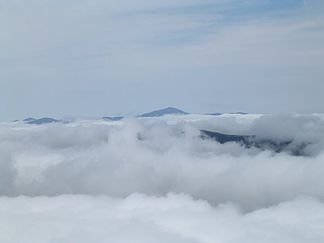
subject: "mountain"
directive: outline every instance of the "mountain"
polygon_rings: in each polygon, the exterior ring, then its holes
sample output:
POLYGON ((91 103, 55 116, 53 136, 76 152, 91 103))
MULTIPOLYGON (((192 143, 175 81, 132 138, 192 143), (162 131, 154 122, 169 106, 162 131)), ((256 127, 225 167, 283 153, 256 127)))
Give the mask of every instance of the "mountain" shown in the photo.
POLYGON ((119 121, 123 119, 125 117, 121 116, 118 116, 114 117, 104 117, 101 119, 108 121, 119 121))
POLYGON ((224 113, 220 113, 216 112, 217 113, 208 113, 205 115, 218 116, 223 114, 224 113))
POLYGON ((249 113, 243 112, 237 112, 223 113, 216 112, 214 113, 208 113, 205 115, 218 116, 224 114, 233 114, 242 115, 246 115, 249 113))
POLYGON ((30 124, 35 124, 37 125, 46 124, 58 122, 60 121, 53 118, 45 117, 43 118, 38 119, 32 118, 27 118, 23 120, 25 123, 30 124))
POLYGON ((137 116, 140 117, 160 117, 166 115, 172 115, 170 114, 177 115, 184 115, 188 114, 188 113, 173 107, 168 107, 160 110, 156 110, 148 113, 144 113, 144 114, 137 116))
POLYGON ((243 112, 232 112, 228 114, 234 114, 243 115, 247 115, 249 113, 243 112))
POLYGON ((23 120, 23 121, 27 123, 32 122, 37 120, 37 119, 30 117, 23 120))
POLYGON ((297 156, 306 156, 307 154, 305 151, 305 149, 308 144, 304 142, 297 143, 292 140, 280 141, 281 140, 267 139, 264 138, 260 139, 253 135, 238 135, 226 134, 215 132, 205 130, 201 130, 201 138, 204 139, 208 138, 216 141, 222 144, 230 142, 235 142, 242 145, 247 148, 255 147, 264 150, 270 150, 279 153, 283 151, 289 152, 291 154, 297 156))

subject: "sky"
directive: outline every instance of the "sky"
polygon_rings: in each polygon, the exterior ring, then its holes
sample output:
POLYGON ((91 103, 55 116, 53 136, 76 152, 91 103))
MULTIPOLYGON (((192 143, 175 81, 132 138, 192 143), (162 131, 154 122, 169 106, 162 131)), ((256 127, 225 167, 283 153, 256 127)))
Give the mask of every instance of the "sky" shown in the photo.
POLYGON ((33 116, 37 117, 50 116, 58 118, 69 117, 98 117, 110 115, 132 115, 168 106, 174 106, 193 113, 242 111, 251 113, 324 112, 324 99, 322 94, 324 90, 324 2, 320 0, 168 0, 161 1, 143 0, 126 1, 90 0, 52 1, 48 0, 0 0, 0 122, 33 116))

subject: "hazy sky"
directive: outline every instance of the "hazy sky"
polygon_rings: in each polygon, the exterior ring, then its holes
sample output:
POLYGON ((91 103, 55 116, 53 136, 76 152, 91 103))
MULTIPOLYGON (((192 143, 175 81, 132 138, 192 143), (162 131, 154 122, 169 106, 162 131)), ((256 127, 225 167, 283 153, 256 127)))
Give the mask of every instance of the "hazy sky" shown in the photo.
POLYGON ((324 1, 318 0, 158 0, 69 0, 0 0, 0 120, 20 119, 29 116, 53 116, 57 117, 80 116, 129 115, 167 106, 175 106, 190 112, 216 112, 235 111, 258 112, 324 112, 324 1))

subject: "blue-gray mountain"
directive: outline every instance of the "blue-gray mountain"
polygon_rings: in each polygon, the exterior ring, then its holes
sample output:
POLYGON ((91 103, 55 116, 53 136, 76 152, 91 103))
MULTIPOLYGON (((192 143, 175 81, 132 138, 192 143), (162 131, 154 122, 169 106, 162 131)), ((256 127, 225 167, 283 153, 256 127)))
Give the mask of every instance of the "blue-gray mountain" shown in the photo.
POLYGON ((119 121, 123 119, 125 117, 121 116, 116 116, 112 117, 104 117, 101 119, 108 121, 119 121))
POLYGON ((263 150, 269 150, 273 151, 277 153, 283 152, 287 152, 293 155, 298 156, 304 156, 308 154, 304 151, 308 144, 303 142, 296 142, 292 140, 279 140, 260 138, 254 135, 238 135, 226 134, 215 132, 205 130, 201 130, 201 139, 211 139, 223 144, 230 142, 234 142, 238 143, 247 148, 251 148, 254 147, 263 150))
POLYGON ((137 116, 140 117, 160 117, 166 115, 187 115, 188 113, 179 109, 172 107, 168 107, 163 109, 153 111, 148 113, 144 113, 144 114, 137 116))
POLYGON ((43 118, 38 119, 34 118, 27 118, 23 120, 25 123, 30 124, 40 125, 44 124, 55 123, 60 121, 58 120, 53 118, 45 117, 43 118))

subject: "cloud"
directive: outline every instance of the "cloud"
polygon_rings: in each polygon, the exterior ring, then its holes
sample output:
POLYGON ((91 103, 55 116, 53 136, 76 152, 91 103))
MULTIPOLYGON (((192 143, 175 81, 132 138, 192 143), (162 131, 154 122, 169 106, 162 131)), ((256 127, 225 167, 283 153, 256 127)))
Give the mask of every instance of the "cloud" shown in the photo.
POLYGON ((168 116, 157 118, 135 118, 114 122, 99 120, 79 120, 66 124, 28 125, 20 122, 0 123, 0 242, 29 242, 35 243, 74 242, 173 242, 182 243, 271 242, 318 243, 323 241, 324 199, 324 180, 322 174, 324 167, 324 146, 322 132, 324 128, 324 116, 319 114, 307 115, 224 115, 216 116, 196 115, 168 116), (239 134, 254 134, 262 138, 289 139, 309 142, 308 156, 293 156, 288 153, 277 153, 245 148, 233 143, 223 144, 199 138, 199 129, 239 134))
POLYGON ((23 242, 46 243, 60 242, 65 243, 72 242, 129 242, 212 243, 242 242, 251 243, 262 242, 266 243, 275 242, 290 242, 299 243, 310 242, 319 243, 323 241, 324 207, 322 202, 312 198, 303 198, 281 203, 274 207, 266 208, 249 213, 243 213, 238 206, 230 203, 220 205, 215 207, 202 200, 194 200, 189 196, 181 194, 169 194, 165 197, 151 197, 141 194, 133 194, 123 199, 117 199, 104 196, 95 197, 76 195, 64 195, 56 197, 34 197, 0 198, 0 241, 5 242, 23 242))
MULTIPOLYGON (((18 123, 0 123, 0 242, 66 243, 75 242, 116 242, 239 243, 269 242, 318 243, 324 241, 324 181, 322 173, 324 169, 324 117, 320 114, 288 114, 282 115, 222 115, 217 117, 200 115, 172 116, 149 119, 128 119, 118 122, 107 122, 100 120, 78 120, 72 123, 36 126, 18 123), (200 129, 232 134, 253 135, 261 139, 292 140, 294 145, 304 143, 306 156, 293 156, 287 152, 275 153, 254 148, 248 149, 234 143, 221 144, 200 137, 200 129)), ((117 112, 138 113, 163 105, 178 105, 189 111, 231 111, 236 110, 264 112, 298 111, 305 112, 323 111, 323 55, 324 51, 323 0, 277 2, 273 1, 209 0, 170 0, 160 1, 142 0, 126 1, 84 0, 78 1, 0 0, 0 111, 2 120, 15 119, 26 116, 102 116, 117 112)))
POLYGON ((323 119, 316 115, 267 116, 239 115, 217 117, 188 115, 177 117, 172 116, 156 119, 130 119, 120 122, 87 121, 68 124, 57 124, 45 126, 34 126, 15 123, 1 126, 0 161, 2 170, 0 194, 10 196, 24 195, 35 196, 55 196, 64 194, 108 195, 109 196, 124 197, 136 192, 152 195, 165 195, 169 192, 186 193, 214 204, 230 201, 237 203, 245 209, 250 210, 273 205, 303 195, 324 199, 323 187, 324 181, 321 176, 324 145, 321 131, 324 127, 323 119), (210 140, 202 140, 199 136, 199 129, 208 129, 212 131, 250 133, 263 137, 270 136, 275 139, 289 138, 298 141, 305 141, 310 144, 306 149, 310 156, 306 157, 297 157, 284 153, 274 154, 270 151, 261 151, 255 148, 247 149, 235 143, 231 143, 222 145, 210 140))

